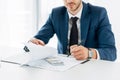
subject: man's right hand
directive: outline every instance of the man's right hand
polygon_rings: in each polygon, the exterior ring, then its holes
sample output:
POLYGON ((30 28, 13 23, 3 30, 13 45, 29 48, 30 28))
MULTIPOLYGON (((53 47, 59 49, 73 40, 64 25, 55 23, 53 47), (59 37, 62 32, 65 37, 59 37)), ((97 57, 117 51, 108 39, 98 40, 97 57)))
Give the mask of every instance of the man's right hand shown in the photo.
POLYGON ((28 41, 31 42, 37 45, 41 45, 44 46, 45 44, 43 41, 35 38, 33 38, 28 41))

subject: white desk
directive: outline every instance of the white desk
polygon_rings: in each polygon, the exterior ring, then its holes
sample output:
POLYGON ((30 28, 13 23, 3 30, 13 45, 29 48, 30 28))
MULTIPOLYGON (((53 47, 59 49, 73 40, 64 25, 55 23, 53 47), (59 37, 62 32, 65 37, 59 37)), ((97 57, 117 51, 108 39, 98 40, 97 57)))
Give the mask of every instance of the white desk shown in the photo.
POLYGON ((120 63, 115 62, 103 61, 99 60, 97 61, 91 61, 84 64, 81 64, 72 68, 69 70, 62 72, 52 71, 41 69, 32 68, 26 67, 21 67, 18 65, 6 63, 1 63, 0 72, 0 80, 120 80, 120 63))

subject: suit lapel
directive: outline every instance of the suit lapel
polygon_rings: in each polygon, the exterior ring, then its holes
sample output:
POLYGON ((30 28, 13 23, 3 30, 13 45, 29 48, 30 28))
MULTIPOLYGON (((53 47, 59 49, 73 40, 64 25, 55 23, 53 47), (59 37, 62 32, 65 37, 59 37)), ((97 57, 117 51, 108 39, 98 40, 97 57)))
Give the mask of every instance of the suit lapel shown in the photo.
POLYGON ((60 28, 59 35, 60 33, 60 38, 61 38, 64 49, 66 49, 68 44, 68 23, 69 19, 68 14, 66 8, 65 9, 62 13, 60 17, 60 25, 58 26, 60 26, 59 30, 60 28))
MULTIPOLYGON (((68 35, 68 24, 69 18, 67 12, 66 13, 64 16, 63 14, 64 18, 62 21, 63 24, 62 25, 61 31, 63 39, 65 40, 63 41, 67 41, 68 35), (63 38, 63 36, 64 36, 64 37, 63 38)), ((62 18, 63 18, 63 17, 62 16, 62 18)))
POLYGON ((81 35, 80 33, 81 37, 82 45, 85 45, 86 40, 89 28, 90 18, 89 14, 88 5, 84 3, 83 4, 83 9, 81 17, 81 21, 80 19, 81 23, 80 21, 81 25, 81 35))

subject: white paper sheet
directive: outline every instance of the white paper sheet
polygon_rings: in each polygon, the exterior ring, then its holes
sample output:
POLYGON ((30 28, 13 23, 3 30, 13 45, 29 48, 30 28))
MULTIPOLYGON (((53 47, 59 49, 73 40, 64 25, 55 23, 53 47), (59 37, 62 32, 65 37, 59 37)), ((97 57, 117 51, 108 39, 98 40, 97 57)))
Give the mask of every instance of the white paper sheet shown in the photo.
POLYGON ((39 60, 28 62, 27 64, 33 67, 41 68, 49 70, 62 71, 68 70, 69 69, 81 63, 83 61, 79 61, 72 57, 64 57, 60 55, 56 56, 53 56, 57 58, 62 62, 64 63, 61 65, 52 65, 47 62, 45 61, 47 60, 41 59, 43 60, 39 60))
POLYGON ((2 62, 5 62, 14 64, 18 64, 22 66, 26 66, 31 67, 43 69, 57 71, 64 71, 69 69, 81 63, 82 62, 84 61, 79 61, 72 57, 68 57, 63 55, 64 56, 57 54, 59 55, 51 56, 49 57, 52 58, 53 57, 54 59, 54 57, 58 59, 56 60, 58 60, 63 63, 59 65, 59 63, 56 65, 55 65, 48 63, 45 59, 47 58, 40 59, 36 59, 32 60, 30 55, 28 54, 18 54, 20 55, 16 55, 6 58, 2 59, 2 62))
POLYGON ((31 55, 31 59, 33 60, 40 59, 50 56, 56 55, 57 53, 57 49, 56 49, 52 47, 46 46, 42 46, 31 43, 25 43, 25 44, 28 48, 28 49, 31 51, 27 53, 31 55))

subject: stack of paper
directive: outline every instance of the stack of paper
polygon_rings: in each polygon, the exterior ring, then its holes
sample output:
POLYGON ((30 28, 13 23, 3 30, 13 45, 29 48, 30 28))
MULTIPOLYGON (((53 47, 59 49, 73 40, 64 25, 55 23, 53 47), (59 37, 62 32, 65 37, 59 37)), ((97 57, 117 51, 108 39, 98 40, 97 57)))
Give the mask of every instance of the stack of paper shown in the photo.
POLYGON ((30 51, 31 52, 20 53, 19 55, 15 55, 7 58, 5 58, 0 61, 9 63, 18 64, 23 66, 27 66, 39 68, 50 70, 63 71, 64 71, 71 68, 72 67, 82 62, 80 61, 79 61, 72 57, 67 57, 66 55, 58 54, 57 55, 57 50, 54 48, 46 46, 41 46, 29 43, 24 44, 27 46, 30 51))

